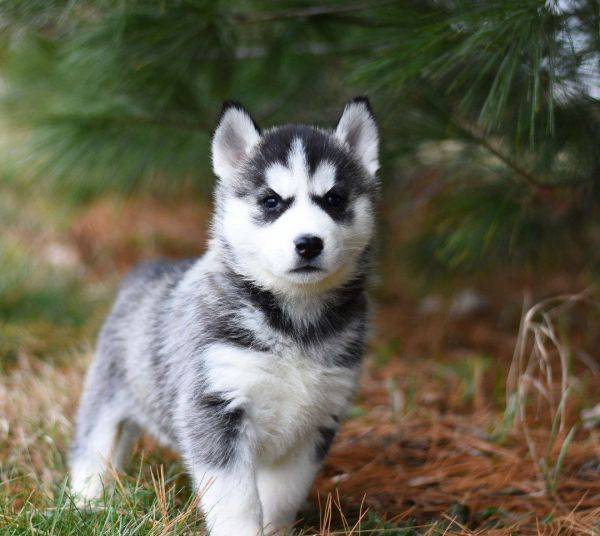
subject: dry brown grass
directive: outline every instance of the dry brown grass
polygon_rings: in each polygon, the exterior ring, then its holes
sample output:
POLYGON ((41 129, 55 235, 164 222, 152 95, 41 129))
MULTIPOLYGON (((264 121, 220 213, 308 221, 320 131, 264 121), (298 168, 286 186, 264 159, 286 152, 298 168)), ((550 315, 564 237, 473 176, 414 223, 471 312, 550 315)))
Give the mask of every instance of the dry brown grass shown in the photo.
MULTIPOLYGON (((600 377, 588 356, 578 363, 570 357, 582 349, 570 348, 564 335, 559 335, 560 316, 576 305, 591 300, 590 292, 541 302, 525 312, 507 385, 510 400, 514 400, 515 390, 519 396, 515 414, 503 409, 494 392, 493 379, 477 356, 472 357, 471 377, 466 377, 447 368, 440 376, 440 363, 445 359, 392 359, 383 367, 370 366, 366 371, 360 398, 364 415, 345 424, 319 481, 319 491, 341 493, 344 508, 358 513, 367 507, 376 512, 387 512, 394 519, 416 518, 420 522, 442 518, 458 504, 469 506, 469 514, 458 533, 510 534, 514 529, 524 533, 553 534, 597 534, 600 517, 600 435, 597 430, 583 430, 575 424, 579 421, 578 409, 596 404, 600 386, 600 377), (411 409, 406 409, 411 390, 413 394, 411 409), (494 529, 494 522, 503 527, 494 529)), ((495 363, 502 379, 507 376, 508 359, 495 363)))
MULTIPOLYGON (((357 511, 365 495, 367 507, 376 512, 388 512, 391 517, 403 519, 414 517, 424 523, 433 518, 438 518, 458 503, 468 505, 470 512, 469 526, 475 528, 495 519, 505 526, 496 532, 508 534, 515 527, 536 531, 536 524, 546 519, 541 533, 550 533, 550 528, 586 527, 590 534, 600 514, 600 478, 591 463, 598 460, 599 444, 597 434, 581 435, 571 446, 554 496, 547 495, 535 466, 530 459, 526 442, 518 431, 511 432, 500 445, 494 433, 502 414, 489 411, 462 415, 457 413, 422 407, 395 421, 390 406, 366 404, 369 414, 345 424, 319 481, 319 489, 326 493, 337 488, 344 499, 345 509, 357 511)), ((533 439, 541 444, 549 439, 550 431, 546 429, 532 429, 533 439)), ((373 385, 371 395, 387 396, 386 390, 373 385)))

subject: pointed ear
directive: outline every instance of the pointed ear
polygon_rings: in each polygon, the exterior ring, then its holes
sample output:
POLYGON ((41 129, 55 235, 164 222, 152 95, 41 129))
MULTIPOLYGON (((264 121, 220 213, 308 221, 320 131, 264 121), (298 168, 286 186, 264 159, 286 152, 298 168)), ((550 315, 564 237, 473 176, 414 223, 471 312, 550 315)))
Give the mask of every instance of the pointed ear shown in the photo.
POLYGON ((223 104, 220 118, 212 140, 212 160, 214 173, 222 180, 228 180, 234 177, 250 152, 260 139, 260 131, 248 112, 238 102, 228 101, 223 104))
POLYGON ((362 164, 370 175, 374 176, 379 167, 379 161, 378 157, 379 149, 379 137, 376 123, 367 97, 356 97, 347 103, 335 129, 335 135, 354 155, 362 164))

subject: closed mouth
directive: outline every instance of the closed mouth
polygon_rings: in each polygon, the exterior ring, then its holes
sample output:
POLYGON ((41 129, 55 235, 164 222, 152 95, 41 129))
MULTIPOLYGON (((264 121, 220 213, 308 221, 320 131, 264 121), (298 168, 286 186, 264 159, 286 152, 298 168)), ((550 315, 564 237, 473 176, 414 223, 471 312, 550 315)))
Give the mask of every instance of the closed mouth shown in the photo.
POLYGON ((322 271, 322 269, 316 266, 310 265, 306 265, 294 269, 289 272, 296 273, 311 273, 315 272, 322 271))

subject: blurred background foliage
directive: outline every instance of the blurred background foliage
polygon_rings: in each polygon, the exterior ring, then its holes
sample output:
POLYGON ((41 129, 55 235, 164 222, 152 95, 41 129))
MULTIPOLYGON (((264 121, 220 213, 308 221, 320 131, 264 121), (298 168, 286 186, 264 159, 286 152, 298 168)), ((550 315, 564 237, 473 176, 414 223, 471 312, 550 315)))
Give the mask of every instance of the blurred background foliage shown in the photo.
POLYGON ((2 118, 27 134, 18 159, 38 192, 47 185, 61 190, 80 203, 112 190, 126 195, 144 188, 166 194, 190 187, 200 193, 210 191, 209 138, 221 100, 238 98, 252 110, 261 126, 289 120, 332 126, 344 100, 358 92, 370 95, 381 124, 384 166, 381 176, 395 206, 414 204, 414 198, 402 192, 423 189, 413 171, 427 167, 436 171, 421 201, 433 206, 409 245, 413 264, 431 274, 546 261, 565 261, 564 248, 583 252, 588 269, 595 264, 600 170, 599 49, 600 8, 596 0, 486 0, 345 2, 162 0, 3 0, 0 4, 2 99, 2 118))
MULTIPOLYGON (((222 100, 232 98, 243 101, 263 127, 290 121, 333 126, 346 99, 362 93, 370 96, 382 130, 382 272, 388 285, 398 284, 398 273, 405 273, 421 292, 454 284, 465 285, 491 274, 519 274, 531 282, 565 269, 583 286, 597 279, 599 241, 600 127, 600 6, 596 0, 408 0, 359 2, 287 0, 275 3, 256 0, 225 2, 201 0, 0 0, 0 196, 1 314, 4 321, 53 315, 68 326, 78 326, 98 287, 85 292, 72 281, 80 278, 60 243, 16 247, 49 225, 58 237, 69 229, 75 213, 103 198, 124 199, 148 195, 161 202, 140 207, 136 221, 146 209, 159 213, 161 204, 193 199, 204 204, 213 186, 208 141, 222 100), (56 264, 69 269, 63 279, 55 275, 56 264), (51 298, 68 293, 69 305, 51 298)), ((118 247, 130 261, 149 253, 190 254, 189 229, 171 230, 163 236, 136 236, 118 247)), ((96 236, 74 231, 79 249, 107 265, 96 236)))

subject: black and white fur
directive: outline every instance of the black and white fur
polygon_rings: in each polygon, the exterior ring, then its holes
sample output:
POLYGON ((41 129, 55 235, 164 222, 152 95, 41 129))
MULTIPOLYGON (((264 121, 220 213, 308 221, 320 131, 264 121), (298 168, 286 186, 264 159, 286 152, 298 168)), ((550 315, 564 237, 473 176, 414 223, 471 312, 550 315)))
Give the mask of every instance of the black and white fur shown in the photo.
POLYGON ((122 468, 141 429, 179 452, 192 475, 211 536, 252 536, 275 531, 291 525, 328 450, 357 385, 367 321, 365 281, 374 229, 374 202, 377 190, 378 132, 366 97, 349 101, 334 131, 294 124, 261 131, 239 103, 226 103, 212 141, 213 168, 218 178, 211 238, 206 255, 192 261, 142 263, 124 279, 114 306, 101 331, 95 357, 85 383, 70 460, 72 490, 82 503, 101 497, 107 467, 122 468), (303 236, 321 245, 307 255, 303 236))

